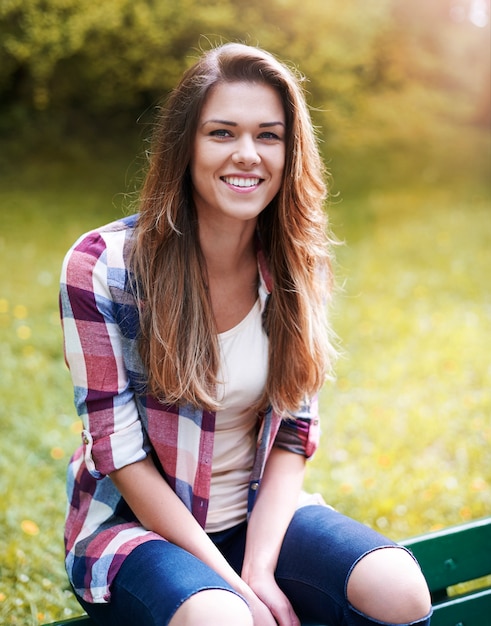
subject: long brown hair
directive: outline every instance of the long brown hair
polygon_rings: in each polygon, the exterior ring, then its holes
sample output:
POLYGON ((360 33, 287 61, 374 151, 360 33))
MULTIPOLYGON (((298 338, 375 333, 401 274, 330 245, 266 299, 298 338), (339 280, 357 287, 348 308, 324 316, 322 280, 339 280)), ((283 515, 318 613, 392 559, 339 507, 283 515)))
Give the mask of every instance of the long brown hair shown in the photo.
POLYGON ((140 352, 148 373, 148 391, 167 403, 189 403, 212 411, 220 408, 215 396, 219 358, 215 324, 206 287, 205 265, 199 245, 197 220, 193 201, 189 165, 200 113, 210 89, 222 82, 251 82, 272 86, 280 95, 286 115, 286 155, 282 186, 274 200, 262 212, 258 221, 258 236, 271 271, 273 287, 264 316, 264 325, 269 338, 269 358, 267 383, 259 409, 270 403, 281 413, 295 411, 306 396, 319 390, 328 372, 332 353, 326 319, 325 304, 331 290, 331 271, 326 219, 323 206, 326 195, 325 173, 299 78, 270 54, 258 48, 232 43, 208 51, 185 74, 160 111, 155 128, 148 172, 143 187, 131 264, 137 281, 141 328, 140 352))

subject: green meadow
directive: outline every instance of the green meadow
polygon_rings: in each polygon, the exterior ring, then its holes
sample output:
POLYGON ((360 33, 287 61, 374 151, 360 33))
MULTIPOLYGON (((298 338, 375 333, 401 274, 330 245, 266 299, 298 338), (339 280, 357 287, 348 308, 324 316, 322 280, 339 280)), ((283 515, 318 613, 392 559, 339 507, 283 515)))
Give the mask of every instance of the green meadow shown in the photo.
MULTIPOLYGON (((340 244, 336 250, 337 287, 330 315, 339 340, 340 355, 336 368, 336 379, 327 383, 321 396, 322 444, 308 468, 307 489, 321 492, 333 506, 396 539, 489 515, 491 508, 491 285, 491 193, 482 172, 455 167, 452 175, 417 176, 414 164, 408 179, 405 156, 395 175, 390 162, 360 161, 352 163, 334 159, 334 192, 329 209, 332 228, 340 244)), ((66 249, 81 233, 130 211, 139 166, 130 149, 102 146, 90 150, 73 147, 60 153, 35 150, 28 156, 3 159, 0 177, 1 226, 0 231, 0 427, 0 622, 4 624, 35 625, 81 612, 68 591, 63 566, 64 475, 67 462, 79 439, 80 426, 73 407, 70 380, 63 360, 57 302, 59 269, 66 249)))

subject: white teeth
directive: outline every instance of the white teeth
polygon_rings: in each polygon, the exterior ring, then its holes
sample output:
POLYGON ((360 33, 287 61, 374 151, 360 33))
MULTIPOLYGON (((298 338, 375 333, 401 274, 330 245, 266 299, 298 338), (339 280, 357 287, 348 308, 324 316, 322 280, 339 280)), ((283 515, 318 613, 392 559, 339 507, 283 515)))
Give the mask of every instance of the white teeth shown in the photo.
POLYGON ((250 178, 228 177, 223 177, 224 181, 229 184, 238 187, 250 187, 255 186, 259 184, 260 180, 259 178, 250 178))

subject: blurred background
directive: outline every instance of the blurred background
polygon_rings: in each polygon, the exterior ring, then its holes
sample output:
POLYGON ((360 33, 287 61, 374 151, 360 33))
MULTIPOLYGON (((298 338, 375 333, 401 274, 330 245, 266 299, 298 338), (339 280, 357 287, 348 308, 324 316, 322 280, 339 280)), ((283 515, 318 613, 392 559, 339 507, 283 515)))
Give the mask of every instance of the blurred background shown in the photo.
POLYGON ((333 232, 341 244, 336 250, 337 288, 330 316, 342 350, 335 381, 327 383, 320 399, 324 439, 308 470, 308 489, 319 491, 338 509, 397 539, 488 515, 491 511, 491 293, 490 0, 268 0, 0 0, 0 472, 0 623, 34 625, 81 612, 68 591, 63 566, 64 475, 68 459, 78 442, 80 426, 73 407, 70 380, 63 361, 57 303, 59 270, 65 251, 82 232, 135 210, 155 107, 202 50, 221 42, 237 40, 266 48, 302 72, 323 155, 331 173, 328 211, 333 232))

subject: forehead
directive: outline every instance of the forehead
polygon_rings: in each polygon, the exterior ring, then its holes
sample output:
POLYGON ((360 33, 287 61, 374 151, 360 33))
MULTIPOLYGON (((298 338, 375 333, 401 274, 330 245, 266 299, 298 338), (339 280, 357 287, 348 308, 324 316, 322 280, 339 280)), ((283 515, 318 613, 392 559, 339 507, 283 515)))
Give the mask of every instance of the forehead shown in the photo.
POLYGON ((267 84, 247 82, 226 82, 215 85, 208 94, 204 102, 201 112, 200 119, 202 123, 210 119, 226 120, 236 122, 243 120, 258 120, 258 123, 276 121, 285 123, 285 115, 282 100, 277 90, 267 84))

